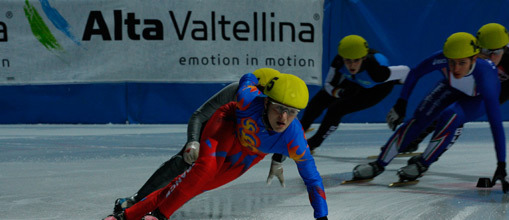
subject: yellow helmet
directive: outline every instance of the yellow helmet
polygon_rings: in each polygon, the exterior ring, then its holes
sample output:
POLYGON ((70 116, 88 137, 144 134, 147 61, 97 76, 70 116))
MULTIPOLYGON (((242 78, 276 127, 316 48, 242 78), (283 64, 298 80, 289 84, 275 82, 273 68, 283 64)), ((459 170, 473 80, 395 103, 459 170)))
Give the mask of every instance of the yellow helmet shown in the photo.
POLYGON ((307 105, 309 98, 309 94, 308 89, 304 81, 298 77, 291 74, 282 73, 275 77, 268 83, 264 89, 264 94, 266 95, 275 101, 285 105, 299 109, 304 109, 307 105))
POLYGON ((255 70, 253 73, 257 78, 261 86, 265 86, 271 79, 280 74, 280 72, 274 69, 270 68, 262 68, 255 70))
POLYGON ((476 38, 472 35, 468 33, 464 32, 457 32, 448 37, 443 47, 443 54, 448 58, 453 59, 457 59, 470 57, 475 55, 479 53, 480 51, 476 38))
POLYGON ((350 35, 345 37, 339 42, 338 49, 338 54, 342 57, 348 59, 358 59, 363 57, 367 55, 369 50, 367 41, 363 38, 361 36, 355 35, 350 35))
POLYGON ((489 49, 497 49, 501 48, 505 46, 509 43, 509 35, 507 29, 503 26, 497 23, 488 23, 490 24, 486 24, 479 29, 477 33, 477 38, 479 42, 479 46, 482 48, 489 49))

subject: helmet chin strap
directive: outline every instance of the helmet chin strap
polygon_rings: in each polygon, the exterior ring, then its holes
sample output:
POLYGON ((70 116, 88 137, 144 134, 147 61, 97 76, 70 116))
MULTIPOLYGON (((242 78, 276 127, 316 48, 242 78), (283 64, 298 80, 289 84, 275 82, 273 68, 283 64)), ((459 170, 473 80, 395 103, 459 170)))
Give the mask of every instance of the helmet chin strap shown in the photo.
POLYGON ((471 61, 473 62, 471 63, 469 72, 466 74, 469 75, 473 72, 474 68, 475 70, 476 62, 475 63, 473 58, 471 61))

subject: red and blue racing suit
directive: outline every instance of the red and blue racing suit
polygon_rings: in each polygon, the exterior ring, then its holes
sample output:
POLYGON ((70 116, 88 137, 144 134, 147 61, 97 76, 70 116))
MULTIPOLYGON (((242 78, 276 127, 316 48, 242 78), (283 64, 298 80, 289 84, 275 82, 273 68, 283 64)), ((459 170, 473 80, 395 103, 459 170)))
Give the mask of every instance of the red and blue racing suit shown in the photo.
POLYGON ((277 153, 285 155, 293 159, 296 163, 300 174, 307 188, 311 204, 314 209, 314 218, 325 217, 328 213, 324 189, 320 175, 317 170, 313 158, 310 153, 302 127, 299 121, 295 119, 284 132, 278 133, 267 129, 263 121, 265 109, 264 101, 266 96, 261 93, 257 88, 258 81, 254 75, 250 73, 241 78, 237 95, 237 102, 231 102, 218 109, 207 123, 201 138, 199 157, 192 167, 176 178, 165 187, 152 193, 143 200, 125 210, 125 219, 139 219, 145 214, 158 208, 161 213, 169 217, 186 202, 197 195, 225 184, 239 177, 261 160, 269 153, 277 153))

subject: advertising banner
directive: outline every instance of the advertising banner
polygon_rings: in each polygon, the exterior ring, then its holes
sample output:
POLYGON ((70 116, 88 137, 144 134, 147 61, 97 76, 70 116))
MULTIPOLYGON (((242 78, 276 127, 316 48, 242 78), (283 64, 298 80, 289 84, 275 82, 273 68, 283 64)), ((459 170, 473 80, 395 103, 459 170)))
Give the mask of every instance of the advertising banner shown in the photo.
POLYGON ((192 83, 237 81, 242 74, 263 67, 269 67, 300 76, 309 84, 321 85, 323 1, 267 0, 248 1, 244 0, 196 0, 174 1, 146 0, 142 1, 128 0, 83 0, 79 1, 63 0, 5 0, 0 2, 0 84, 6 85, 15 84, 91 83, 102 82, 187 82, 192 83))

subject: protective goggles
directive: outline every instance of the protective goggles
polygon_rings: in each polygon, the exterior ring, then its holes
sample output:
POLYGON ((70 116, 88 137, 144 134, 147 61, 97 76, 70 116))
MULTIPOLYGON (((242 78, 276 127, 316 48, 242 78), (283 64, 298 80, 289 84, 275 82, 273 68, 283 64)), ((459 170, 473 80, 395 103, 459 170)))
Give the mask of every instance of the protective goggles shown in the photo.
POLYGON ((504 52, 506 47, 502 47, 504 48, 494 49, 489 49, 481 48, 481 53, 486 55, 489 56, 493 54, 495 55, 499 55, 503 53, 504 52))
POLYGON ((300 110, 295 108, 289 107, 279 103, 272 101, 270 101, 271 105, 271 106, 274 110, 280 114, 282 114, 285 112, 290 116, 297 116, 300 111, 300 110))

